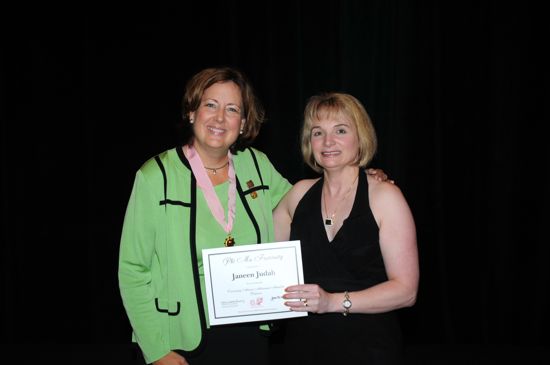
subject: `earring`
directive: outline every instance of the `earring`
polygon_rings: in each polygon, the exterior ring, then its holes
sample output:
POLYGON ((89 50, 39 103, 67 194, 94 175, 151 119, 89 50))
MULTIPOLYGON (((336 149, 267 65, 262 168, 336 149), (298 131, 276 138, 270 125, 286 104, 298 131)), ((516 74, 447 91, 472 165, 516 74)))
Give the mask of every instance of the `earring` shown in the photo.
POLYGON ((189 120, 191 125, 192 124, 194 123, 194 120, 192 119, 189 120))
POLYGON ((243 128, 242 130, 241 128, 239 134, 241 134, 242 136, 243 132, 243 128))

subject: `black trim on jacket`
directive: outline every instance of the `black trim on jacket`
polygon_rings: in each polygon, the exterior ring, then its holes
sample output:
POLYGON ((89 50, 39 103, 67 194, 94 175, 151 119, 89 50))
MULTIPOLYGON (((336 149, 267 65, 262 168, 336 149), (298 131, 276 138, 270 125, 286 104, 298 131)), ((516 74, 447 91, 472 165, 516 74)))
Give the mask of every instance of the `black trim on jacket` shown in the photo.
MULTIPOLYGON (((183 146, 179 146, 175 149, 181 162, 189 169, 191 177, 190 191, 191 203, 181 201, 168 199, 167 196, 167 178, 166 171, 161 161, 159 156, 154 157, 163 175, 164 183, 164 200, 159 201, 159 205, 164 205, 166 211, 167 205, 177 205, 190 208, 189 237, 189 248, 191 255, 193 270, 195 293, 197 301, 202 334, 201 339, 196 348, 190 351, 180 350, 176 351, 184 356, 187 354, 191 356, 202 351, 206 345, 208 334, 206 320, 200 283, 200 279, 197 256, 196 235, 196 225, 197 205, 196 200, 197 189, 196 178, 186 157, 183 152, 183 146)), ((261 234, 259 226, 246 198, 247 195, 255 191, 262 190, 268 190, 269 186, 264 185, 263 180, 256 156, 252 149, 248 148, 251 154, 261 185, 249 189, 245 191, 242 190, 238 177, 236 175, 236 187, 242 203, 255 229, 257 238, 257 243, 261 244, 261 234)), ((171 312, 158 306, 158 298, 155 298, 155 304, 159 312, 167 313, 169 315, 177 315, 180 311, 180 301, 177 302, 177 312, 171 312)))

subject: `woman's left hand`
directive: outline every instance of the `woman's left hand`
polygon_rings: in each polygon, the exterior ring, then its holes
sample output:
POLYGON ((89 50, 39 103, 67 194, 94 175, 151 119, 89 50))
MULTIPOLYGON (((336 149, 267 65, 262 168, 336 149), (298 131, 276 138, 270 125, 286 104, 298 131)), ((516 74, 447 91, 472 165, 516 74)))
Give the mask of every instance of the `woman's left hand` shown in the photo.
POLYGON ((370 168, 366 170, 367 174, 375 178, 376 180, 381 181, 387 181, 393 184, 395 184, 394 180, 388 178, 387 174, 381 169, 374 168, 370 168))
POLYGON ((289 307, 294 311, 305 311, 315 313, 325 313, 329 311, 330 298, 331 294, 327 292, 317 284, 303 284, 301 285, 296 285, 290 286, 285 289, 286 293, 283 295, 283 299, 290 299, 283 304, 289 307))

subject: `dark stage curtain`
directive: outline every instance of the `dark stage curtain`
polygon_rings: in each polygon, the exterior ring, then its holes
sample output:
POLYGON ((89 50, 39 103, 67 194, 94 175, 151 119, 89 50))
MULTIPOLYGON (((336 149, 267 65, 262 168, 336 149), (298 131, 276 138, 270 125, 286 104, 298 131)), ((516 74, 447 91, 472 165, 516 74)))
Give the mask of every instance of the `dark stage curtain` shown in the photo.
POLYGON ((48 3, 34 7, 19 5, 6 8, 2 16, 1 85, 2 244, 0 254, 1 288, 1 339, 6 344, 45 343, 114 344, 130 342, 130 328, 119 297, 116 273, 121 227, 135 172, 146 159, 177 144, 176 130, 184 84, 192 74, 207 66, 230 65, 241 69, 249 76, 265 106, 268 119, 255 146, 268 153, 276 167, 292 181, 313 175, 300 160, 298 137, 302 111, 309 95, 324 91, 341 91, 353 94, 366 105, 377 130, 381 147, 372 165, 384 169, 404 192, 416 218, 421 265, 421 282, 417 305, 400 311, 407 345, 548 346, 550 257, 548 233, 548 139, 546 131, 549 120, 548 21, 537 2, 465 1, 317 1, 264 1, 182 2, 178 6, 93 4, 72 8, 48 3))

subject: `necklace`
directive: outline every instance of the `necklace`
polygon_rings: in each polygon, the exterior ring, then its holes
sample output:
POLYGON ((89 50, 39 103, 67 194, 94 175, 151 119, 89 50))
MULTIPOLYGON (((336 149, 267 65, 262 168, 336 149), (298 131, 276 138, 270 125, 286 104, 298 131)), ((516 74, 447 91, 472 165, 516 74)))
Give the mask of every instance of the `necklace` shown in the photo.
POLYGON ((221 169, 225 167, 229 164, 229 159, 225 164, 219 167, 213 168, 204 166, 205 169, 211 171, 212 171, 212 172, 215 176, 217 172, 217 170, 221 169))
MULTIPOLYGON (((323 190, 323 199, 325 211, 325 215, 324 224, 326 226, 332 226, 334 223, 334 219, 337 211, 340 205, 338 204, 337 203, 336 207, 330 217, 327 211, 326 196, 326 195, 323 190)), ((344 202, 351 191, 356 182, 359 175, 357 173, 357 175, 347 191, 343 197, 340 201, 340 203, 344 202)))

